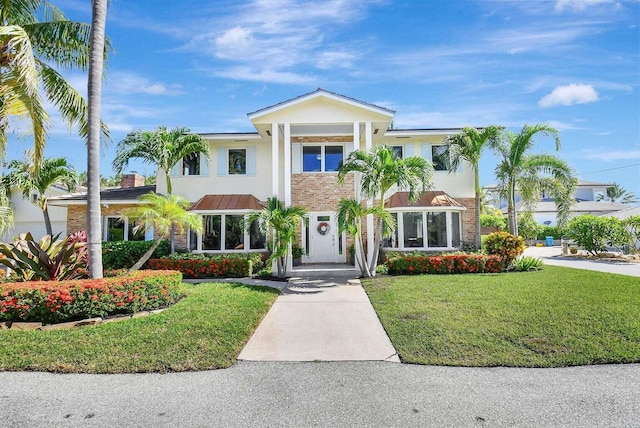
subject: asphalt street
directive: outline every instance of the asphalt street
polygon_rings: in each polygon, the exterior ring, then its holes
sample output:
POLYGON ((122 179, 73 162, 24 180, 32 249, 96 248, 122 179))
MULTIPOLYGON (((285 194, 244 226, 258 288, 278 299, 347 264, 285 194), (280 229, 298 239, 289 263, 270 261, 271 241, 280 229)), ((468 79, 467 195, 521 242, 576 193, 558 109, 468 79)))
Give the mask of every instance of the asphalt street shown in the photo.
POLYGON ((607 365, 546 369, 494 368, 465 368, 405 365, 387 362, 317 362, 295 363, 269 362, 242 362, 228 369, 202 372, 155 374, 102 375, 0 372, 0 424, 4 427, 175 427, 179 426, 198 427, 305 427, 312 426, 355 427, 401 426, 406 427, 492 426, 607 427, 640 426, 640 365, 607 365))

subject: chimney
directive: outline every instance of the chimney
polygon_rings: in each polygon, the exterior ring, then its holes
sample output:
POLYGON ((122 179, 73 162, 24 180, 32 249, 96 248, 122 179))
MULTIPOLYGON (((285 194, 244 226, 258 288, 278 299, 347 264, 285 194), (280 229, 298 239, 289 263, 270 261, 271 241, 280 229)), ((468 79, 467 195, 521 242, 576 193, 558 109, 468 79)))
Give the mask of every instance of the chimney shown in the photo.
POLYGON ((122 176, 120 188, 129 188, 143 186, 145 185, 145 177, 142 176, 135 173, 131 174, 125 174, 122 176))

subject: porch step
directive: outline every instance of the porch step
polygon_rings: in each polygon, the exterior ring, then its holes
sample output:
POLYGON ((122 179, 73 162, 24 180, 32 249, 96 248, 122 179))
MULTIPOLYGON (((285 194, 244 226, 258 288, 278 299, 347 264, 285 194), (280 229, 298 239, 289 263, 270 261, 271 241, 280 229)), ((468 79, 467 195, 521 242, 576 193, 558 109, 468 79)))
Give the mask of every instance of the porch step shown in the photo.
POLYGON ((323 277, 347 277, 358 278, 361 273, 354 268, 356 267, 346 264, 305 264, 303 265, 296 266, 287 274, 293 277, 314 277, 318 276, 323 277))

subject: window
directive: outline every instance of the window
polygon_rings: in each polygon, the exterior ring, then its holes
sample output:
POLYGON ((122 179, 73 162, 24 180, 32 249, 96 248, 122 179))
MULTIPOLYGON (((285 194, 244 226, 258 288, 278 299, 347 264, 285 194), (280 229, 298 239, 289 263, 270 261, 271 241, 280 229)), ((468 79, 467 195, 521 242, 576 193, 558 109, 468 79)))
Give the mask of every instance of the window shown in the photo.
POLYGON ((146 238, 144 229, 134 231, 136 223, 127 219, 122 220, 118 217, 105 217, 103 239, 106 241, 144 241, 146 238))
POLYGON ((226 251, 250 249, 253 250, 261 250, 266 248, 266 238, 259 228, 258 223, 254 221, 247 231, 245 227, 245 214, 227 214, 209 215, 202 215, 203 229, 200 246, 198 244, 198 237, 195 233, 190 236, 190 247, 192 250, 213 251, 226 251))
POLYGON ((432 163, 435 171, 448 171, 450 168, 450 160, 449 147, 446 145, 431 145, 432 154, 432 163))
POLYGON ((393 158, 396 159, 402 159, 403 157, 403 146, 399 145, 401 146, 391 146, 391 149, 393 153, 393 158))
POLYGON ((392 248, 412 250, 435 248, 441 249, 459 247, 461 240, 461 217, 459 212, 455 211, 438 211, 434 212, 426 211, 412 211, 406 212, 391 213, 397 222, 396 230, 382 241, 383 248, 392 248))
POLYGON ((193 153, 184 157, 182 161, 183 165, 183 175, 185 176, 196 175, 200 175, 200 153, 193 153))
POLYGON ((246 168, 247 164, 247 154, 246 149, 229 149, 228 154, 228 171, 230 175, 246 175, 247 172, 246 168))
POLYGON ((306 145, 302 147, 302 172, 337 172, 342 165, 344 158, 344 145, 306 145))

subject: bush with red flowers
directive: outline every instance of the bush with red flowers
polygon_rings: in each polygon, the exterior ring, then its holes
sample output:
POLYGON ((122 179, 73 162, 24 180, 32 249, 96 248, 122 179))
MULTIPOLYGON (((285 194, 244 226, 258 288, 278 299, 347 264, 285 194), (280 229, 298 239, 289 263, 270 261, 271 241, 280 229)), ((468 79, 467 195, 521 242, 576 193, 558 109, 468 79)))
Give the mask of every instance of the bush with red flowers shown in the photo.
POLYGON ((150 259, 145 266, 150 269, 173 270, 179 271, 183 274, 184 278, 194 279, 215 278, 236 278, 250 276, 254 270, 254 267, 259 266, 262 262, 260 253, 251 253, 248 255, 220 255, 190 254, 180 254, 159 259, 150 259))
POLYGON ((0 321, 34 321, 46 323, 52 323, 112 315, 122 313, 130 313, 154 309, 175 303, 179 297, 178 288, 182 280, 182 274, 174 271, 138 271, 131 274, 109 278, 59 281, 38 281, 0 284, 0 321))
POLYGON ((427 274, 452 274, 475 273, 496 273, 500 272, 506 268, 501 256, 476 254, 467 254, 434 256, 411 254, 405 255, 398 255, 389 259, 386 263, 389 274, 396 275, 427 274))

